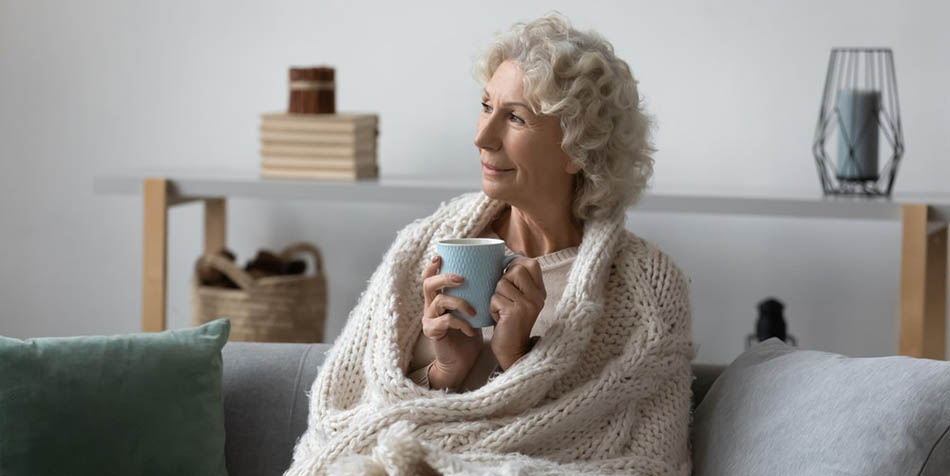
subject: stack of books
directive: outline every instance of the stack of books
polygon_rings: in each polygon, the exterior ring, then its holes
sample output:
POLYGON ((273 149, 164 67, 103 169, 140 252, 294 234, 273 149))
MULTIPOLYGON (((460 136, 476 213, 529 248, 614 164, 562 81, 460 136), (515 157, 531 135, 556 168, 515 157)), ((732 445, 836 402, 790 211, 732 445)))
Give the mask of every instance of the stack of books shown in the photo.
POLYGON ((376 159, 376 145, 378 133, 378 116, 374 114, 341 113, 335 114, 300 114, 277 112, 261 114, 260 136, 261 176, 271 178, 304 178, 353 180, 378 177, 378 167, 376 159))

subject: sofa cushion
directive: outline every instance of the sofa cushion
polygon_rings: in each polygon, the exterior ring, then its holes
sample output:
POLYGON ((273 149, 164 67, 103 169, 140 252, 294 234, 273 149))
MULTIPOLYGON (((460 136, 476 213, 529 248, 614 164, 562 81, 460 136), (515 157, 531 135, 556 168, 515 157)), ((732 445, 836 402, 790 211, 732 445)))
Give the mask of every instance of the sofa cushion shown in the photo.
POLYGON ((775 338, 754 346, 736 359, 714 383, 694 414, 693 446, 695 475, 820 474, 863 475, 928 475, 945 474, 950 465, 950 362, 902 357, 852 358, 825 352, 798 350, 775 338))
POLYGON ((222 400, 222 369, 221 350, 228 338, 230 323, 225 319, 219 319, 194 328, 125 335, 19 339, 0 337, 0 475, 83 475, 177 474, 226 475, 224 452, 225 434, 222 400))
POLYGON ((281 476, 290 465, 294 446, 307 427, 309 400, 308 394, 330 346, 327 342, 314 344, 229 342, 222 351, 224 362, 224 393, 225 421, 227 433, 226 453, 229 476, 281 476))

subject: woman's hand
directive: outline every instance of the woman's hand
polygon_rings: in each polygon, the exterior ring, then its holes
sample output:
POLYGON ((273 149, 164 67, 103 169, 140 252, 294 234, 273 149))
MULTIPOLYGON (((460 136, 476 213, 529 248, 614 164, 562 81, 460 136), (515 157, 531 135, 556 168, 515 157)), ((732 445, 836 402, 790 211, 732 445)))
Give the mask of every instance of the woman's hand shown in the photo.
POLYGON ((475 329, 466 321, 451 314, 448 310, 457 310, 471 316, 475 315, 476 311, 473 306, 460 298, 440 293, 441 288, 462 285, 463 277, 452 274, 436 274, 441 266, 441 258, 437 255, 425 269, 422 274, 424 299, 425 303, 423 317, 423 333, 433 344, 436 361, 429 374, 430 388, 449 388, 461 385, 473 366, 483 345, 483 334, 481 329, 475 329))
POLYGON ((491 343, 491 348, 502 370, 506 370, 529 350, 530 333, 544 304, 546 293, 540 267, 536 259, 528 258, 517 258, 509 266, 507 271, 497 284, 490 303, 490 311, 495 322, 491 343))

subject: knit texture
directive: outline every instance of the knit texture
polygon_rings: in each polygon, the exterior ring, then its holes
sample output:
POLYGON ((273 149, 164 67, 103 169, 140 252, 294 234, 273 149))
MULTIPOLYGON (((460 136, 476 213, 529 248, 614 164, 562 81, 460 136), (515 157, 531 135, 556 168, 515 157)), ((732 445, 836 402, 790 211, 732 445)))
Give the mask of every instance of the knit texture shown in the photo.
POLYGON ((308 427, 296 444, 287 476, 354 474, 402 475, 431 474, 431 468, 445 475, 667 474, 690 475, 691 467, 689 446, 691 362, 695 354, 691 338, 688 284, 684 275, 666 255, 624 228, 624 213, 585 222, 582 242, 557 309, 557 318, 534 348, 508 369, 473 392, 453 393, 421 387, 405 376, 415 340, 421 329, 424 302, 420 278, 440 239, 468 237, 482 229, 504 204, 476 191, 456 197, 425 218, 416 220, 400 231, 357 302, 311 388, 308 427))

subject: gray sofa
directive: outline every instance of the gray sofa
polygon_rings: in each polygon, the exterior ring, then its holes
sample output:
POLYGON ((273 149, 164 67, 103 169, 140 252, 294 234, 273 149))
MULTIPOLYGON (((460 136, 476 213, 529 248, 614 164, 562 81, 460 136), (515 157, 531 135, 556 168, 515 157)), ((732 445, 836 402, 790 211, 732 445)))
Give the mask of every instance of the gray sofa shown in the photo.
MULTIPOLYGON (((256 476, 279 475, 289 466, 295 441, 304 431, 307 425, 308 399, 307 393, 330 344, 286 344, 229 342, 223 349, 224 370, 223 375, 227 465, 230 476, 252 475, 256 476)), ((724 367, 720 366, 694 365, 695 380, 693 384, 694 403, 698 404, 724 367)))

